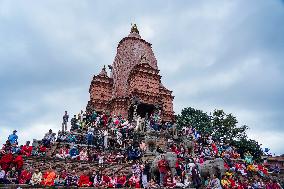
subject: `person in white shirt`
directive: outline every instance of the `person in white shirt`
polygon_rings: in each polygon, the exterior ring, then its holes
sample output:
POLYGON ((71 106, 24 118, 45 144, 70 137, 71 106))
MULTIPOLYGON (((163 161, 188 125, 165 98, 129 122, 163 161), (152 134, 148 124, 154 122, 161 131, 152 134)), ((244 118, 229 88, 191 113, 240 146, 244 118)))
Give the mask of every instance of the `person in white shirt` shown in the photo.
POLYGON ((108 132, 106 129, 103 134, 104 136, 104 149, 107 149, 108 147, 108 132))
POLYGON ((183 183, 182 182, 179 176, 175 176, 176 186, 177 187, 181 188, 185 188, 185 184, 183 183))
POLYGON ((59 154, 56 154, 56 157, 62 159, 69 158, 70 156, 68 148, 65 146, 64 146, 60 149, 59 154))
POLYGON ((30 183, 30 184, 34 186, 35 185, 40 185, 40 184, 42 180, 42 173, 38 170, 40 169, 36 169, 31 178, 30 183))
POLYGON ((104 153, 100 154, 98 156, 99 163, 99 167, 103 167, 104 159, 104 153))
POLYGON ((209 183, 209 185, 211 189, 222 189, 220 181, 217 177, 217 176, 213 174, 211 179, 209 183))

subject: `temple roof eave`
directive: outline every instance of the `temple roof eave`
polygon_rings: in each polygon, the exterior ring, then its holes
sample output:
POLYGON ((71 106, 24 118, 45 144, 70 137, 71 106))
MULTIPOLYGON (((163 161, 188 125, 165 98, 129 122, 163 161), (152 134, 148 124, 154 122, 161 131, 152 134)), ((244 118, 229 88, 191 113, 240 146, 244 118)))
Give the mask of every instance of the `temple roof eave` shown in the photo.
POLYGON ((137 74, 139 72, 140 72, 151 75, 155 75, 159 76, 159 79, 161 79, 161 75, 160 77, 159 72, 161 70, 152 67, 152 66, 147 63, 140 63, 138 64, 132 68, 132 70, 130 72, 127 80, 129 81, 132 75, 137 74))
POLYGON ((134 37, 130 37, 129 36, 125 37, 121 40, 120 41, 118 44, 117 49, 120 47, 123 42, 129 39, 136 40, 138 40, 142 42, 151 47, 152 45, 152 44, 141 38, 134 37))

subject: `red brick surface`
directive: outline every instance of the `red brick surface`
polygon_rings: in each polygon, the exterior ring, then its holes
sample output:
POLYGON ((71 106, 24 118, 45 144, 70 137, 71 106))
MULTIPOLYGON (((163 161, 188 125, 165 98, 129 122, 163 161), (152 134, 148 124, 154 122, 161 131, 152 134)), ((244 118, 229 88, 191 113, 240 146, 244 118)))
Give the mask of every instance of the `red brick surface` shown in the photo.
POLYGON ((131 99, 135 96, 142 102, 147 104, 160 105, 162 108, 162 117, 164 121, 171 121, 173 117, 173 106, 172 99, 173 101, 172 91, 170 91, 163 86, 161 82, 161 77, 157 65, 157 61, 151 48, 151 44, 142 39, 138 33, 132 31, 129 36, 122 39, 118 44, 117 51, 112 67, 112 72, 111 77, 108 76, 104 67, 98 75, 94 76, 89 90, 90 94, 90 104, 98 111, 107 111, 112 114, 121 115, 127 118, 128 116, 128 110, 132 103, 131 99))

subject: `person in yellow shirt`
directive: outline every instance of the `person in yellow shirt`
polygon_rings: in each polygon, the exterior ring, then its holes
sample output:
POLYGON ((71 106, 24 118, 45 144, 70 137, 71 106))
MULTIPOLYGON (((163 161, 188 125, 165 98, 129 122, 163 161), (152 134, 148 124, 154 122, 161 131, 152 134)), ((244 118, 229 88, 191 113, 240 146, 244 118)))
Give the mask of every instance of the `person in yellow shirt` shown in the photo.
POLYGON ((247 170, 252 172, 256 172, 257 171, 254 165, 251 164, 247 166, 247 170))
POLYGON ((221 184, 224 189, 230 189, 230 182, 227 177, 228 176, 224 175, 223 176, 221 180, 221 184))

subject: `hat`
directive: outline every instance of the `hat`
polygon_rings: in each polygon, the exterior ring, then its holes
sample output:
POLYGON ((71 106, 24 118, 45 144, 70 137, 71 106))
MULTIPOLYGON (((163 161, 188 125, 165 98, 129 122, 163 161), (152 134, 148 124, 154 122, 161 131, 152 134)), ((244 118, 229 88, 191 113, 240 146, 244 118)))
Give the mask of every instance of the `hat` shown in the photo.
POLYGON ((17 132, 17 130, 12 131, 15 132, 17 132))

